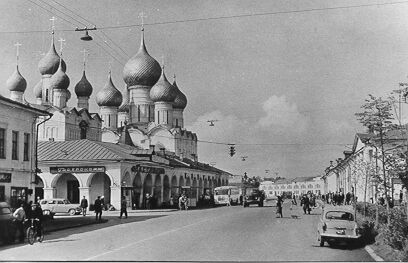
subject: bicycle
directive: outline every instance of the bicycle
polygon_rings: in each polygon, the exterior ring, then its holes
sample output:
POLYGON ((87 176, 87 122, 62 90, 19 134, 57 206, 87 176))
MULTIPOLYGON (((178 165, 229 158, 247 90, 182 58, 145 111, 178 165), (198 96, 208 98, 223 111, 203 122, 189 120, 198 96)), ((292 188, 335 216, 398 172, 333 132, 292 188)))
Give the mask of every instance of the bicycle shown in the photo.
POLYGON ((43 229, 41 229, 41 235, 39 236, 37 236, 38 224, 33 223, 36 221, 40 222, 39 221, 39 219, 35 218, 36 219, 32 218, 31 219, 27 219, 24 221, 31 221, 31 225, 27 228, 26 233, 27 239, 30 245, 33 245, 36 239, 40 242, 41 242, 44 240, 44 236, 43 229))

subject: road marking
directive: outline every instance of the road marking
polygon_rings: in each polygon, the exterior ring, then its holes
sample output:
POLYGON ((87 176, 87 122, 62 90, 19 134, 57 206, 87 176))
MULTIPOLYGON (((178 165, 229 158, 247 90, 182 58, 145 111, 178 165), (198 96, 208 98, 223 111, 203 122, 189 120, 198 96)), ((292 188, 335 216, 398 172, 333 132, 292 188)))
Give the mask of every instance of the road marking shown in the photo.
MULTIPOLYGON (((153 236, 143 239, 137 241, 115 249, 105 252, 101 254, 96 255, 89 258, 85 259, 85 261, 90 261, 102 256, 105 255, 130 247, 146 241, 154 239, 154 238, 162 236, 170 233, 175 232, 182 229, 187 228, 194 225, 204 222, 213 220, 224 216, 231 215, 229 214, 225 214, 220 216, 207 219, 195 222, 188 225, 184 225, 184 226, 167 231, 160 233, 154 236, 153 236)), ((238 211, 241 212, 243 211, 238 211)))
POLYGON ((381 262, 385 260, 383 259, 375 253, 373 249, 369 246, 367 246, 369 245, 365 246, 365 249, 369 254, 375 261, 379 261, 381 262))

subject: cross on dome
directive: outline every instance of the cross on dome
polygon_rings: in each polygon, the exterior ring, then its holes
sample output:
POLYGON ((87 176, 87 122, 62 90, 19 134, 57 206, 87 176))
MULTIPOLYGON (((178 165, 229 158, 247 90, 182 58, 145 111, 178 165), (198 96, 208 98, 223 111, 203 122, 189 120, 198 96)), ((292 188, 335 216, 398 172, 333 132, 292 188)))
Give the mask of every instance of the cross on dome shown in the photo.
POLYGON ((60 42, 60 52, 62 56, 62 52, 64 43, 66 40, 61 37, 58 41, 60 42))
POLYGON ((18 42, 13 45, 16 46, 16 60, 18 66, 19 58, 19 47, 23 45, 22 44, 18 42))
POLYGON ((85 71, 86 62, 87 54, 89 57, 89 54, 86 49, 83 49, 83 50, 79 52, 83 53, 83 61, 84 69, 85 71))
POLYGON ((144 28, 144 18, 148 17, 144 14, 143 10, 142 12, 139 13, 139 17, 140 17, 142 22, 141 25, 141 29, 143 32, 144 28))
POLYGON ((55 21, 56 19, 53 15, 51 19, 48 19, 51 21, 52 25, 51 30, 52 28, 52 34, 54 34, 55 26, 55 21))

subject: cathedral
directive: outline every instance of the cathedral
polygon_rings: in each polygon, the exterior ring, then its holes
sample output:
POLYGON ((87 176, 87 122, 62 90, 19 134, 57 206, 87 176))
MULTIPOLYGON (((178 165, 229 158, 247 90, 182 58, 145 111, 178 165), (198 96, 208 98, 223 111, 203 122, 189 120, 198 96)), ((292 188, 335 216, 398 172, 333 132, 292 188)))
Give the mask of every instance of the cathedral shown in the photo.
POLYGON ((52 117, 42 116, 37 118, 38 158, 38 173, 36 173, 35 198, 59 197, 66 198, 72 202, 78 202, 80 197, 85 196, 92 201, 99 195, 105 196, 105 200, 117 207, 122 196, 126 197, 131 207, 142 207, 145 193, 155 195, 158 205, 168 202, 171 197, 180 194, 181 187, 190 188, 190 198, 197 199, 203 192, 218 186, 228 184, 229 173, 198 161, 196 133, 184 129, 184 111, 187 105, 187 98, 177 85, 175 76, 172 84, 166 77, 164 65, 160 65, 147 51, 144 38, 144 31, 142 27, 139 51, 128 60, 123 69, 123 79, 127 87, 122 92, 116 88, 109 71, 105 86, 95 94, 95 100, 99 108, 99 112, 89 112, 89 101, 93 94, 93 87, 86 77, 85 62, 82 77, 75 85, 74 91, 77 98, 76 107, 68 107, 67 102, 71 99, 70 80, 66 72, 67 66, 61 55, 56 52, 53 31, 50 48, 37 65, 42 79, 34 86, 35 103, 28 103, 23 95, 27 84, 18 67, 6 83, 10 93, 10 99, 50 113, 52 117), (104 156, 97 155, 95 151, 106 152, 104 156), (117 165, 118 158, 122 164, 117 165))

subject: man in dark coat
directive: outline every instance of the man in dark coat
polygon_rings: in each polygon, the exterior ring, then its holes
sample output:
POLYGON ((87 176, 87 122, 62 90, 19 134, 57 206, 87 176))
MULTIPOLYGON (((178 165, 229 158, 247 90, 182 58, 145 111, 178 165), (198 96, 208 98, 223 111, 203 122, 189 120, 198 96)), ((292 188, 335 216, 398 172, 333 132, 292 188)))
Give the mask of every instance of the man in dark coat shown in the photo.
POLYGON ((96 220, 99 221, 97 220, 101 221, 102 209, 102 204, 101 202, 100 197, 99 195, 95 201, 94 206, 94 208, 96 216, 96 220))
POLYGON ((85 197, 84 195, 83 198, 84 199, 82 199, 80 204, 82 211, 83 216, 87 215, 86 214, 86 212, 88 205, 88 201, 85 197))
POLYGON ((277 198, 277 212, 278 216, 282 217, 281 218, 283 217, 282 210, 282 206, 283 200, 281 196, 277 196, 278 200, 277 198))
POLYGON ((308 196, 306 195, 304 195, 303 202, 303 210, 305 215, 306 213, 310 214, 310 209, 311 211, 310 204, 310 200, 308 196))
POLYGON ((125 196, 122 196, 121 205, 120 217, 119 217, 121 220, 123 213, 125 216, 126 219, 128 217, 127 210, 127 202, 125 196))

